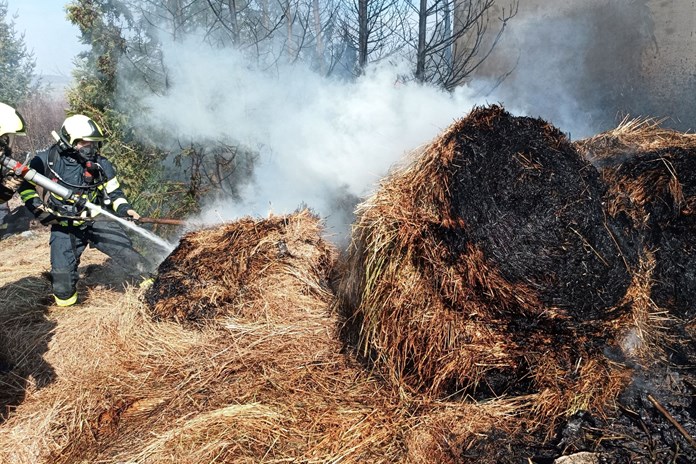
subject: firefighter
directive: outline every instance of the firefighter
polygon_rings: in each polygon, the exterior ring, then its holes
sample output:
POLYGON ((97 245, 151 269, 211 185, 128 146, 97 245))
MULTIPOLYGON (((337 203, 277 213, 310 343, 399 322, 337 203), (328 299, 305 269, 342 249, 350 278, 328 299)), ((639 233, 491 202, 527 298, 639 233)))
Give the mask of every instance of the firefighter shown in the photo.
MULTIPOLYGON (((26 125, 22 116, 12 107, 4 103, 0 103, 0 157, 11 157, 12 153, 12 148, 15 136, 22 136, 26 135, 26 125)), ((22 180, 9 171, 0 166, 0 204, 4 204, 11 199, 22 180)), ((0 375, 10 372, 14 365, 6 359, 0 358, 0 375)), ((0 228, 7 227, 7 224, 1 224, 0 228)))
MULTIPOLYGON (((26 136, 26 125, 22 116, 12 107, 4 103, 0 103, 0 157, 11 157, 14 140, 15 136, 26 136)), ((22 179, 16 176, 12 172, 0 167, 0 204, 5 203, 10 200, 22 181, 22 179)))
MULTIPOLYGON (((20 195, 26 206, 42 224, 51 226, 50 244, 52 288, 56 304, 60 306, 70 306, 78 301, 77 286, 80 257, 87 246, 91 246, 110 256, 128 275, 143 278, 145 283, 150 281, 149 272, 155 267, 132 247, 132 242, 120 224, 109 220, 101 220, 77 201, 62 198, 24 180, 20 188, 20 195)), ((58 142, 47 150, 39 153, 31 160, 30 168, 73 191, 73 198, 84 199, 118 215, 136 220, 140 217, 129 203, 120 187, 115 168, 99 151, 105 138, 99 126, 87 116, 78 114, 67 118, 56 136, 58 142)))

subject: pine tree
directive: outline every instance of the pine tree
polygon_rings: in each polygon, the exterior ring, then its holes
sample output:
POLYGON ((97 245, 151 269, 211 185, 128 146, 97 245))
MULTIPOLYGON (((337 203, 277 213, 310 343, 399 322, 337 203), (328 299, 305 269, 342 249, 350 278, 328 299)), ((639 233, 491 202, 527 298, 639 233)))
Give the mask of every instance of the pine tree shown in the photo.
POLYGON ((14 17, 8 17, 8 7, 7 2, 0 2, 0 77, 0 101, 9 105, 16 106, 25 100, 37 87, 35 80, 35 70, 36 62, 32 53, 27 50, 23 34, 18 34, 15 28, 14 17))
MULTIPOLYGON (((129 115, 139 103, 118 92, 118 74, 124 71, 122 61, 126 60, 127 39, 123 36, 133 27, 133 18, 126 4, 120 0, 73 0, 67 5, 68 19, 80 29, 82 42, 90 48, 79 56, 80 60, 73 74, 75 83, 67 95, 71 114, 85 114, 98 123, 104 131, 109 141, 104 148, 104 155, 111 159, 117 166, 121 183, 132 204, 143 214, 156 215, 162 212, 171 216, 177 215, 172 209, 161 205, 171 199, 168 190, 174 187, 180 190, 180 186, 169 182, 161 177, 161 163, 165 153, 153 146, 146 146, 135 137, 129 115)), ((186 197, 177 203, 185 206, 185 212, 197 206, 186 197)))

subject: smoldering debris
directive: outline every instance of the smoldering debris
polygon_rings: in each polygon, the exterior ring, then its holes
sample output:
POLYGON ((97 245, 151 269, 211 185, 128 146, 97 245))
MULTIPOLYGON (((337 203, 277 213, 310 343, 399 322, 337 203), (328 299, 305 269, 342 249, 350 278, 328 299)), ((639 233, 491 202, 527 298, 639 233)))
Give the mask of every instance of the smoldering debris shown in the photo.
MULTIPOLYGON (((644 231, 630 214, 610 214, 613 186, 558 129, 539 119, 513 117, 499 106, 478 108, 450 128, 382 182, 378 191, 359 206, 352 244, 339 267, 345 275, 338 290, 337 307, 344 319, 342 334, 345 343, 400 392, 435 398, 527 398, 531 403, 515 412, 537 439, 538 453, 551 443, 567 451, 600 450, 607 456, 637 458, 645 452, 631 442, 640 440, 646 430, 622 428, 626 441, 606 442, 614 426, 627 417, 619 400, 634 394, 643 399, 651 390, 641 389, 635 380, 647 374, 655 381, 666 370, 683 379, 688 360, 694 361, 693 340, 674 330, 671 319, 651 298, 657 255, 644 247, 644 231), (682 359, 677 366, 659 361, 670 358, 682 341, 692 347, 679 350, 682 359), (574 434, 571 419, 576 418, 578 433, 574 434)), ((672 446, 689 446, 673 428, 668 439, 654 442, 654 455, 683 457, 672 446)), ((682 399, 695 389, 689 379, 671 386, 682 399)), ((534 446, 513 434, 507 439, 529 452, 534 446)), ((687 409, 680 407, 680 419, 694 428, 687 409)), ((660 431, 667 421, 658 417, 650 425, 660 431)), ((471 445, 472 449, 487 445, 482 441, 471 445)))
POLYGON ((651 291, 651 296, 657 305, 666 309, 675 317, 685 320, 696 318, 696 310, 693 305, 696 296, 696 134, 687 134, 660 127, 660 121, 648 119, 624 120, 616 129, 574 143, 579 151, 596 165, 604 181, 608 185, 606 210, 612 218, 630 221, 639 234, 643 248, 655 254, 654 284, 651 291))
MULTIPOLYGON (((567 138, 558 130, 540 119, 514 117, 498 106, 475 109, 470 115, 452 125, 409 165, 395 172, 382 183, 378 192, 359 206, 353 244, 344 265, 347 275, 339 290, 340 309, 347 321, 343 331, 344 338, 384 371, 387 377, 402 388, 440 396, 461 392, 480 397, 533 393, 544 390, 573 391, 595 406, 616 394, 623 381, 622 369, 611 366, 600 352, 613 336, 604 321, 616 320, 628 312, 628 306, 620 304, 631 282, 630 268, 637 263, 637 250, 631 236, 605 216, 602 207, 603 185, 596 170, 574 150, 567 138), (594 379, 606 377, 613 380, 583 391, 594 379), (557 346, 573 346, 573 350, 557 350, 557 346)), ((550 411, 569 407, 549 401, 550 411)))
POLYGON ((335 252, 334 247, 323 239, 321 223, 318 217, 306 209, 288 216, 274 216, 261 220, 249 218, 186 234, 178 246, 160 265, 157 278, 145 296, 155 318, 199 324, 225 315, 256 319, 262 316, 254 311, 263 311, 265 318, 286 318, 286 309, 272 304, 253 306, 248 301, 272 301, 277 292, 287 292, 301 286, 301 293, 325 297, 335 252))

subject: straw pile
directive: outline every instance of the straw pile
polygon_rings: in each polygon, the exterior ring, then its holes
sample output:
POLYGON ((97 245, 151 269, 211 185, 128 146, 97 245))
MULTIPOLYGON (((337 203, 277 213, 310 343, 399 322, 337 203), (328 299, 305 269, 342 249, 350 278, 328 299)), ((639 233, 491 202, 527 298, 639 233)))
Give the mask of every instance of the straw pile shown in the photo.
POLYGON ((479 108, 447 129, 441 136, 425 148, 411 164, 393 173, 373 196, 359 206, 353 243, 344 265, 346 275, 339 290, 339 308, 346 321, 341 335, 401 390, 440 397, 458 392, 478 398, 544 393, 537 408, 551 416, 579 409, 599 409, 620 390, 627 380, 626 370, 608 361, 602 352, 617 334, 616 320, 630 320, 630 307, 624 299, 631 282, 630 268, 638 263, 631 238, 602 211, 603 186, 595 169, 579 156, 562 133, 540 119, 513 117, 499 106, 479 108))
MULTIPOLYGON (((366 463, 484 463, 552 462, 556 457, 584 450, 597 451, 608 462, 682 462, 674 458, 675 443, 681 457, 692 458, 667 422, 635 405, 643 418, 640 426, 616 428, 599 417, 588 418, 582 412, 556 427, 541 421, 538 406, 558 401, 556 389, 480 402, 451 399, 434 401, 426 396, 397 395, 343 351, 335 332, 339 319, 328 311, 335 299, 325 286, 331 264, 323 261, 331 247, 317 238, 319 227, 315 216, 302 212, 290 216, 256 221, 252 228, 248 220, 200 231, 201 236, 224 236, 236 228, 254 236, 234 241, 249 247, 235 249, 252 264, 257 275, 237 272, 244 285, 220 273, 236 290, 230 304, 210 297, 213 309, 198 308, 206 317, 187 318, 191 311, 154 313, 135 289, 100 285, 107 264, 102 254, 88 248, 83 258, 80 306, 63 309, 49 305, 49 288, 39 271, 48 268, 47 232, 29 241, 2 241, 0 257, 0 334, 4 335, 3 353, 15 366, 10 373, 0 373, 2 386, 17 382, 11 410, 0 424, 0 462, 17 464, 118 463, 366 463), (282 235, 286 249, 277 245, 282 235), (257 291, 264 281, 265 292, 257 291), (552 431, 554 438, 543 440, 552 431)), ((210 258, 190 265, 189 273, 207 276, 209 288, 218 288, 208 269, 230 254, 208 252, 220 246, 218 241, 202 240, 188 252, 210 258)), ((599 386, 565 391, 564 405, 573 402, 581 410, 599 386)), ((602 365, 582 360, 573 374, 588 380, 587 371, 602 365)), ((620 376, 601 379, 608 393, 622 383, 620 376)), ((644 281, 634 276, 628 292, 640 295, 644 281)), ((181 248, 170 259, 186 260, 181 248)), ((195 233, 185 237, 189 244, 197 239, 195 233)), ((622 373, 613 367, 606 374, 622 373)), ((557 381, 568 385, 567 377, 557 381)))
MULTIPOLYGON (((642 247, 641 230, 627 215, 608 214, 603 206, 611 194, 599 173, 560 132, 542 120, 513 117, 499 107, 477 108, 416 155, 414 160, 383 181, 378 191, 358 208, 352 246, 342 261, 337 306, 343 318, 342 338, 399 391, 402 398, 460 398, 462 406, 491 397, 506 398, 510 420, 506 429, 491 426, 475 440, 464 443, 460 462, 476 462, 475 449, 488 457, 497 455, 494 449, 520 450, 517 461, 498 455, 499 462, 552 462, 549 446, 566 451, 594 451, 609 462, 690 462, 696 458, 695 423, 689 410, 696 382, 692 367, 696 359, 693 321, 685 326, 686 338, 674 332, 672 319, 651 299, 656 254, 642 247), (538 444, 534 452, 520 435, 525 433, 538 444), (661 401, 674 415, 658 409, 661 401)), ((435 410, 420 419, 438 424, 435 410)), ((458 444, 460 428, 453 427, 452 442, 458 444)))
POLYGON ((666 308, 676 317, 688 320, 696 317, 696 309, 693 304, 696 299, 696 181, 696 135, 681 133, 660 127, 660 122, 649 119, 626 120, 615 129, 575 143, 579 151, 596 165, 609 188, 607 195, 607 212, 614 218, 628 220, 639 233, 644 248, 655 255, 654 285, 651 291, 651 296, 659 306, 666 308))
MULTIPOLYGON (((226 307, 217 299, 207 300, 218 306, 203 313, 216 319, 197 319, 197 325, 155 320, 132 288, 120 294, 116 289, 84 288, 85 299, 80 306, 62 309, 46 305, 47 281, 34 276, 36 265, 15 266, 19 273, 2 282, 2 299, 24 292, 32 294, 18 299, 12 316, 2 315, 3 328, 22 312, 30 313, 18 323, 3 353, 19 368, 0 377, 4 384, 21 375, 23 384, 0 433, 0 462, 24 463, 127 462, 157 463, 206 462, 399 462, 406 451, 400 444, 409 419, 379 385, 343 354, 334 332, 336 320, 327 313, 332 294, 325 287, 332 249, 318 238, 319 221, 305 211, 288 217, 276 217, 251 224, 250 220, 190 234, 169 260, 182 259, 186 245, 200 238, 197 254, 201 266, 190 270, 216 289, 210 268, 216 263, 203 257, 231 260, 230 255, 246 256, 257 275, 240 272, 238 283, 225 276, 237 291, 226 307), (208 239, 212 236, 229 237, 242 230, 251 236, 232 240, 236 247, 217 254, 222 242, 208 239), (284 248, 278 252, 278 239, 284 240, 284 248), (256 290, 263 284, 268 286, 263 294, 256 290), (24 359, 34 360, 24 368, 24 359)), ((32 246, 47 251, 45 235, 32 246)), ((89 264, 90 250, 84 258, 89 264)))
MULTIPOLYGON (((264 318, 287 319, 287 295, 311 300, 318 297, 325 298, 334 250, 321 238, 321 223, 309 211, 304 210, 291 216, 271 217, 262 221, 247 218, 219 227, 202 230, 185 235, 178 246, 159 267, 159 275, 145 296, 156 319, 198 323, 224 316, 234 315, 238 318, 257 319, 264 318), (251 302, 265 303, 255 307, 251 302), (274 306, 266 305, 271 300, 274 306)), ((292 302, 304 306, 302 300, 292 302)))
MULTIPOLYGON (((511 419, 521 408, 531 408, 529 399, 498 400, 482 404, 415 400, 403 402, 344 353, 334 331, 338 320, 327 312, 333 296, 318 283, 328 279, 325 255, 330 247, 317 239, 318 220, 304 211, 293 216, 256 221, 257 228, 248 227, 249 221, 220 226, 219 236, 238 227, 257 238, 243 242, 260 251, 281 230, 287 249, 282 256, 268 252, 266 265, 255 269, 264 279, 246 275, 245 282, 264 282, 279 286, 264 293, 249 291, 250 299, 237 296, 231 304, 204 313, 218 316, 191 324, 187 318, 156 321, 134 289, 94 287, 95 282, 80 291, 86 296, 79 306, 63 309, 47 305, 48 284, 36 274, 36 263, 7 259, 18 254, 6 244, 0 251, 0 262, 15 271, 0 273, 0 298, 16 301, 10 313, 0 313, 0 327, 13 326, 4 353, 18 368, 0 376, 3 385, 20 375, 23 384, 5 421, 0 424, 0 461, 17 464, 98 462, 103 463, 216 463, 299 462, 394 463, 519 462, 519 456, 538 452, 539 442, 511 419), (519 446, 514 453, 495 442, 503 437, 519 446)), ((100 264, 105 256, 87 249, 83 273, 100 264)), ((207 247, 218 248, 218 242, 201 240, 195 250, 199 256, 230 256, 204 252, 207 247)), ((45 234, 26 246, 44 250, 43 260, 48 264, 45 234)), ((193 272, 203 272, 212 262, 203 260, 193 272)), ((251 250, 236 249, 241 256, 253 256, 251 250)), ((210 236, 214 229, 200 231, 201 236, 210 236)), ((187 244, 196 239, 194 233, 187 235, 187 244)), ((559 454, 551 446, 545 452, 559 454)))

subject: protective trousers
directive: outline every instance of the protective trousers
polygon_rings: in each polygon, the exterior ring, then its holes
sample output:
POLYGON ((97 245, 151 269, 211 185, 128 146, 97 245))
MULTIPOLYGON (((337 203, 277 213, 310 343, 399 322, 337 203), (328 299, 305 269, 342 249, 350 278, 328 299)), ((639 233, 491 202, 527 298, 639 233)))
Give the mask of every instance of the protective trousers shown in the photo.
POLYGON ((51 230, 50 245, 52 286, 56 303, 60 306, 68 306, 77 303, 77 283, 79 278, 78 269, 81 257, 88 244, 109 256, 115 261, 128 276, 138 276, 146 279, 153 266, 139 253, 133 249, 131 240, 121 226, 114 222, 106 221, 97 221, 80 227, 72 226, 53 225, 51 230))

